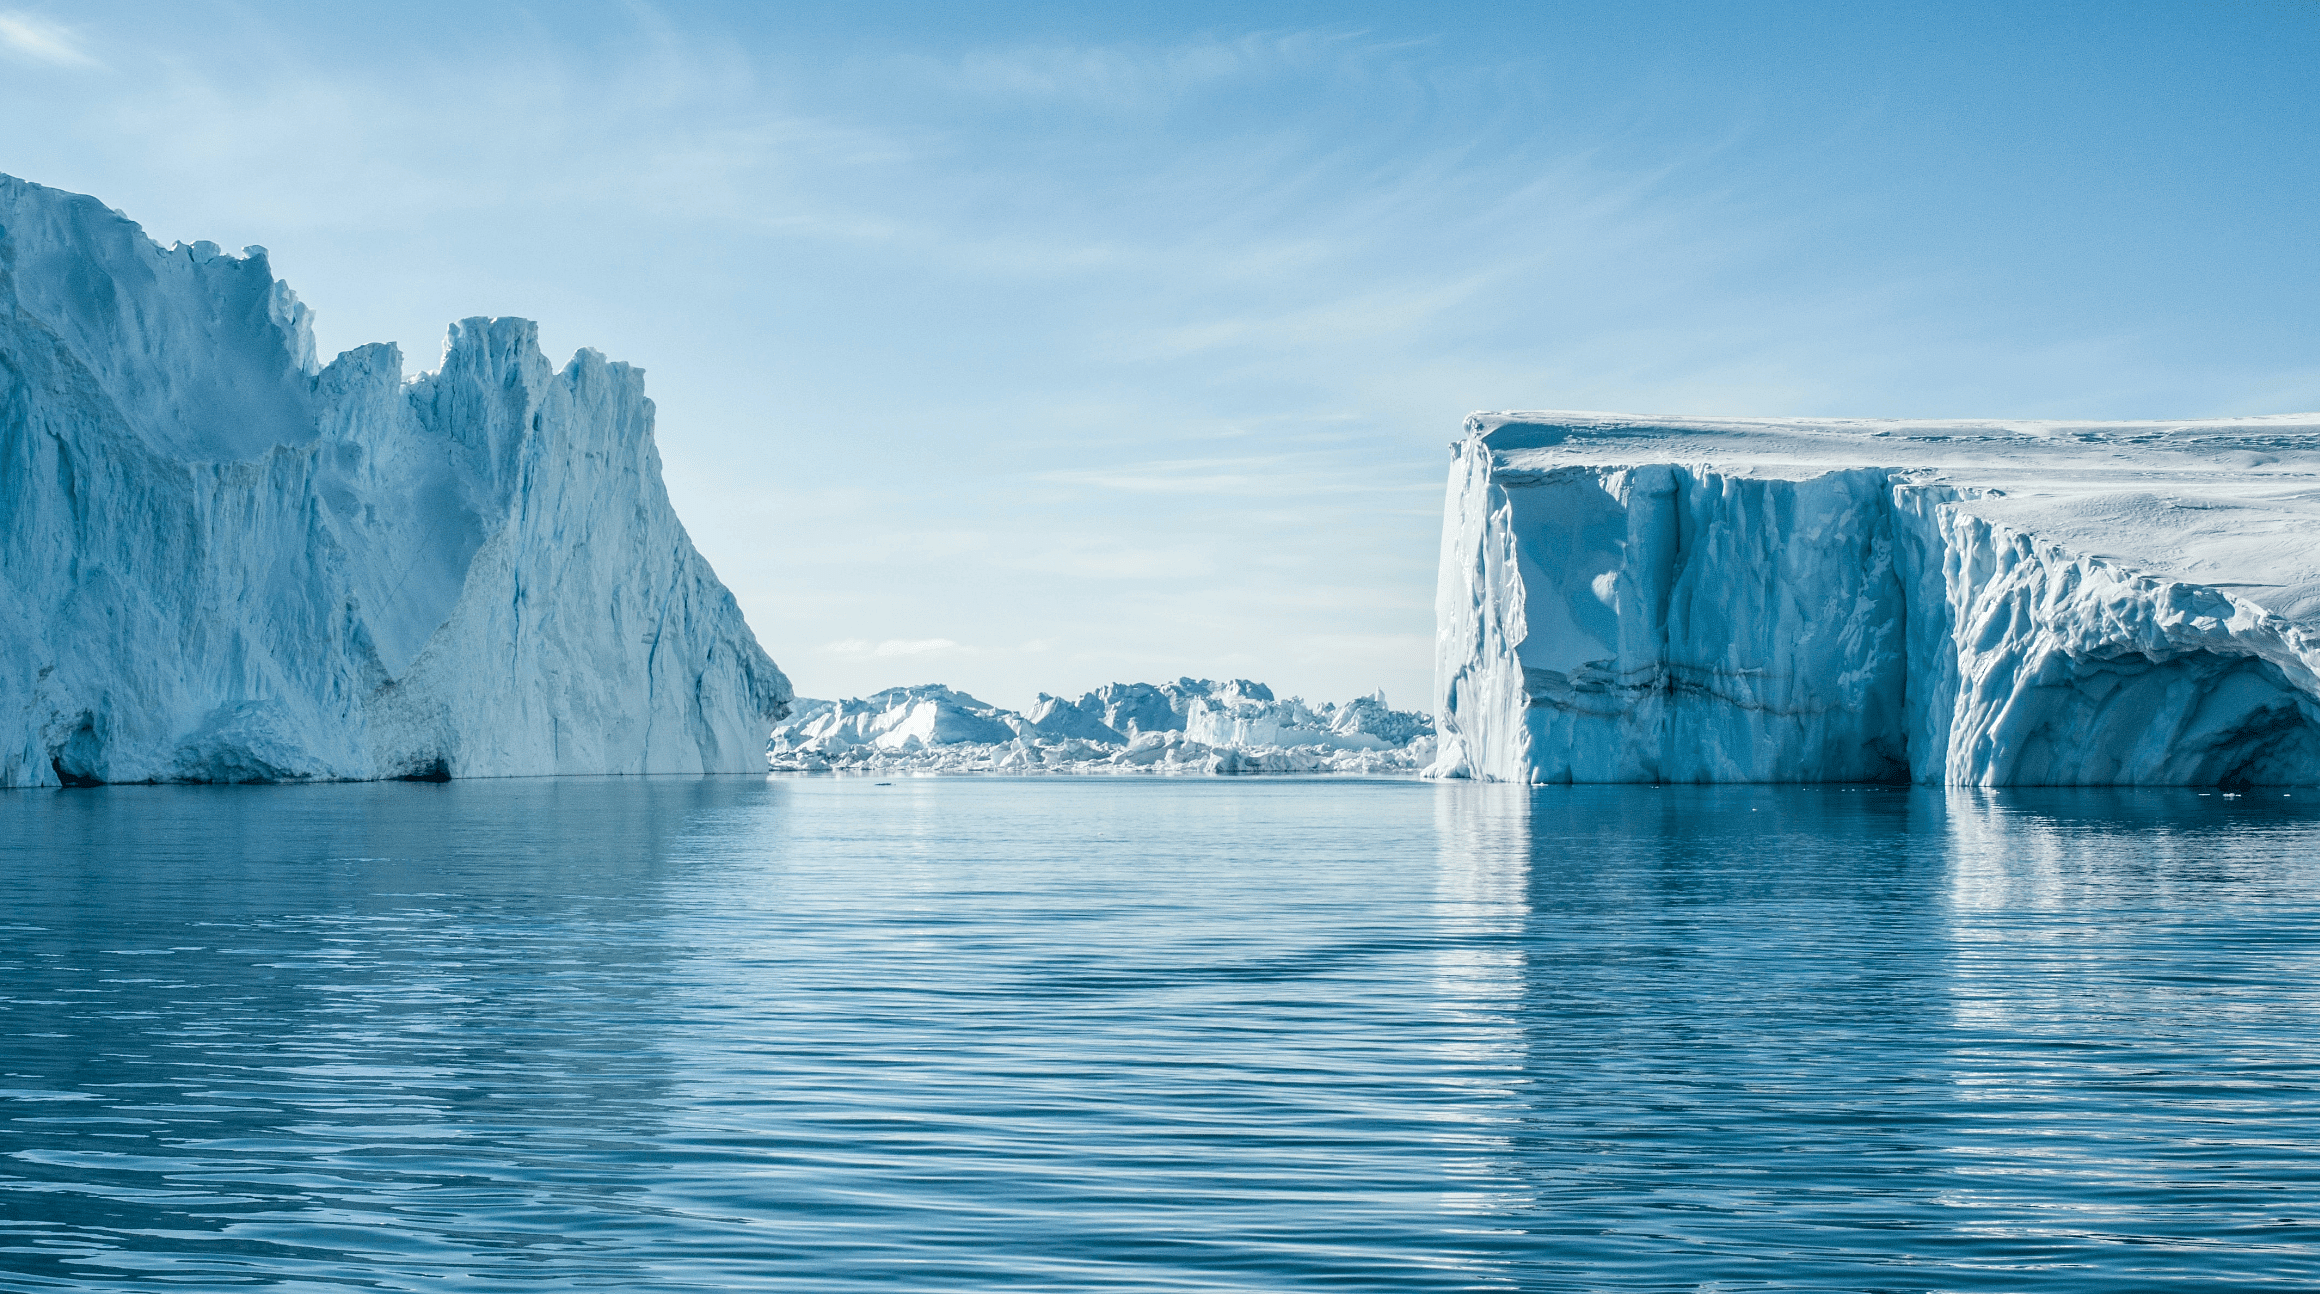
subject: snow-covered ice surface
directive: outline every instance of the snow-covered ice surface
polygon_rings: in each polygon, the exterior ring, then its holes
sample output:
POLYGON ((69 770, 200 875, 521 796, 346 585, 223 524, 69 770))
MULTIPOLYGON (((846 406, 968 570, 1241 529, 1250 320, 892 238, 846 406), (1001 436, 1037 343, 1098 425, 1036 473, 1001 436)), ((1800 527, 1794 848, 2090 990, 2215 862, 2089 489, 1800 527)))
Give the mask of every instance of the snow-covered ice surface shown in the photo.
POLYGON ((365 345, 318 368, 306 311, 255 247, 233 256, 206 242, 164 249, 99 201, 0 176, 0 786, 89 781, 222 781, 752 770, 791 690, 675 517, 662 483, 641 372, 585 349, 559 370, 544 357, 528 320, 473 318, 453 326, 440 369, 407 381, 397 347, 365 345))
POLYGON ((2320 415, 2172 422, 1645 419, 1596 412, 1477 413, 1453 451, 1438 590, 1436 698, 1442 750, 1429 774, 1537 782, 1914 781, 1968 785, 2311 785, 2320 771, 2320 415))
POLYGON ((1411 775, 1434 758, 1432 722, 1422 713, 1392 710, 1380 696, 1312 706, 1299 698, 1279 699, 1262 683, 1184 679, 1162 684, 1111 684, 1072 700, 1044 695, 1025 713, 1002 709, 938 684, 892 688, 865 698, 837 701, 800 699, 791 718, 773 730, 766 755, 772 769, 785 772, 1111 774, 1248 774, 1261 773, 1411 775))

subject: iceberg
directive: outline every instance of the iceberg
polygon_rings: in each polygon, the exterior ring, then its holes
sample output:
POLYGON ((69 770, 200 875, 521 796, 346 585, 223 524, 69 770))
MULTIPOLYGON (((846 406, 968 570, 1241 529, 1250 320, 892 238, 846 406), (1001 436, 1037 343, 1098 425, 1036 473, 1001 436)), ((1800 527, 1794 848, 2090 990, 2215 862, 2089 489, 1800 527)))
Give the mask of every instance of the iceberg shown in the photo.
POLYGON ((2320 416, 2288 416, 2161 423, 1658 419, 1570 411, 1474 414, 1452 454, 1438 582, 1436 688, 1441 750, 1428 775, 1526 782, 1910 782, 1956 785, 2312 785, 2320 772, 2320 416))
POLYGON ((307 311, 254 246, 232 255, 207 242, 163 248, 100 201, 0 176, 0 786, 750 771, 791 690, 674 514, 663 485, 641 371, 586 349, 560 369, 545 359, 530 321, 471 317, 453 326, 438 370, 406 379, 396 346, 365 345, 318 365, 307 311))
POLYGON ((1262 683, 1181 678, 1169 684, 1110 684, 1070 701, 1042 693, 1028 712, 1009 711, 939 684, 893 688, 863 698, 835 701, 800 699, 792 716, 773 730, 767 748, 768 765, 776 772, 1111 774, 1240 774, 1263 773, 1412 775, 1433 759, 1433 725, 1425 714, 1391 709, 1380 694, 1340 704, 1279 699, 1262 683))

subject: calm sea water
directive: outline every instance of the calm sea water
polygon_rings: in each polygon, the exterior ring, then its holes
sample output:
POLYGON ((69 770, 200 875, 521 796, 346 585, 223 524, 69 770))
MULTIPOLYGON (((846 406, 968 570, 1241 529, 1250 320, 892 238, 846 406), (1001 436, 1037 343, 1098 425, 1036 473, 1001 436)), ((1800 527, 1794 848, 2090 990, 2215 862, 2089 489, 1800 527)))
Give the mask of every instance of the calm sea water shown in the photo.
POLYGON ((2090 1290, 2310 1288, 2320 1283, 2320 797, 1794 789, 1521 788, 1323 780, 597 780, 256 788, 126 788, 0 795, 0 1290, 294 1290, 2090 1290))

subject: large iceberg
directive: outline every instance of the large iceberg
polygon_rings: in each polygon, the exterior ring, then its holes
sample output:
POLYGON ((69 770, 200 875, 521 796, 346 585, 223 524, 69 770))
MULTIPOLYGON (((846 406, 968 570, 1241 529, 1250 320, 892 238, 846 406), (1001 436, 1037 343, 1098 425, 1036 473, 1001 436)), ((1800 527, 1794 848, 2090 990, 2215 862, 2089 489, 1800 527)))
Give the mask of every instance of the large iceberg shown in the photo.
POLYGON ((453 326, 440 369, 406 380, 394 345, 365 345, 318 367, 307 312, 255 247, 233 256, 206 242, 163 248, 99 201, 0 176, 0 785, 742 771, 761 767, 764 732, 785 713, 791 690, 673 513, 664 489, 641 372, 585 349, 559 370, 544 357, 528 320, 472 318, 453 326))
POLYGON ((1412 774, 1433 758, 1433 726, 1425 714, 1391 709, 1380 695, 1312 706, 1300 698, 1277 699, 1270 689, 1253 681, 1180 678, 1171 684, 1110 684, 1072 700, 1042 694, 1028 712, 1009 711, 939 684, 892 688, 865 698, 834 701, 800 699, 791 718, 773 730, 766 755, 774 771, 1228 774, 1281 773, 1412 774))
POLYGON ((1438 583, 1437 700, 1441 750, 1431 774, 1533 782, 1917 782, 1960 785, 2309 785, 2320 773, 2320 417, 2298 416, 2162 423, 1682 419, 1548 412, 1475 414, 1453 452, 1438 583))

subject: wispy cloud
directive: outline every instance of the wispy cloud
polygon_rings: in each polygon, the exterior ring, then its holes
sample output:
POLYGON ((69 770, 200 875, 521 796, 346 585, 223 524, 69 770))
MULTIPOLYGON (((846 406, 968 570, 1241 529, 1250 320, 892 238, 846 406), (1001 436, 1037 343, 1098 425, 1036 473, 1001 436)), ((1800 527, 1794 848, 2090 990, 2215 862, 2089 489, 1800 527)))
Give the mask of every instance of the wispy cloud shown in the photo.
POLYGON ((1206 38, 1155 46, 1047 44, 970 51, 952 63, 918 59, 922 75, 969 93, 1005 98, 1062 102, 1082 107, 1141 110, 1234 83, 1255 82, 1337 61, 1360 37, 1349 33, 1290 31, 1251 33, 1229 38, 1206 38))
POLYGON ((25 11, 0 10, 0 50, 20 58, 63 67, 90 68, 101 66, 98 61, 85 52, 74 32, 66 27, 25 11))

